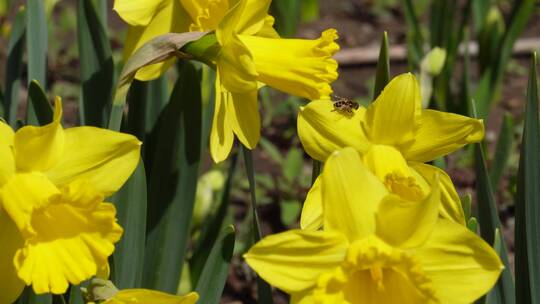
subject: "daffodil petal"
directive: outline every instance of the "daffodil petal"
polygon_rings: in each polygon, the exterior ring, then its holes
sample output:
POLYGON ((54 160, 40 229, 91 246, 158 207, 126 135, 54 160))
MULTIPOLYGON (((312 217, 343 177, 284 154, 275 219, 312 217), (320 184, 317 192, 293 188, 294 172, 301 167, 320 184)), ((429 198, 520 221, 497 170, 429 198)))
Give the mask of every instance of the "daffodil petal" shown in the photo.
MULTIPOLYGON (((168 33, 180 33, 188 31, 191 20, 178 0, 168 0, 168 4, 158 11, 149 23, 145 26, 129 26, 126 37, 123 55, 124 61, 127 61, 135 51, 147 42, 156 37, 168 33)), ((140 69, 137 73, 135 78, 142 81, 147 81, 158 78, 177 60, 173 58, 161 63, 154 64, 140 69)))
POLYGON ((60 193, 58 189, 49 181, 45 175, 35 172, 23 173, 14 175, 2 188, 0 192, 0 200, 4 209, 12 220, 16 225, 23 237, 36 233, 34 232, 31 225, 32 215, 34 210, 43 208, 49 204, 51 199, 60 193))
POLYGON ((438 213, 440 201, 440 191, 437 183, 431 193, 422 201, 413 201, 405 200, 395 195, 389 195, 382 200, 377 211, 376 220, 377 226, 376 235, 388 243, 395 247, 406 248, 414 248, 423 244, 431 234, 438 219, 438 213))
POLYGON ((347 236, 350 241, 352 241, 366 237, 375 232, 375 213, 380 202, 388 193, 385 187, 362 163, 357 151, 349 147, 333 153, 328 159, 325 165, 322 175, 322 196, 324 215, 324 226, 325 230, 332 230, 339 231, 347 236))
POLYGON ((148 303, 171 304, 192 304, 196 303, 199 297, 197 293, 193 292, 183 296, 172 295, 158 291, 145 289, 127 289, 125 290, 121 290, 112 298, 104 302, 104 304, 129 304, 148 303))
POLYGON ((259 74, 258 80, 287 93, 313 100, 328 97, 332 92, 330 84, 337 79, 337 61, 331 57, 339 50, 339 46, 335 41, 338 37, 336 29, 329 29, 322 33, 321 37, 317 40, 269 38, 245 35, 238 36, 252 54, 256 69, 259 74), (281 53, 280 57, 275 55, 281 53))
POLYGON ((146 26, 159 11, 163 9, 167 6, 172 4, 173 0, 115 0, 113 9, 117 12, 124 21, 131 25, 136 26, 146 26))
POLYGON ((227 106, 230 93, 222 90, 220 85, 219 74, 216 74, 215 103, 212 126, 210 137, 210 153, 214 162, 218 163, 226 159, 230 152, 234 141, 234 135, 232 127, 227 116, 227 110, 228 112, 227 106))
POLYGON ((318 231, 292 230, 266 237, 253 246, 244 256, 248 264, 265 280, 271 284, 289 293, 300 292, 315 285, 319 276, 326 272, 332 271, 345 257, 348 244, 343 234, 318 231))
POLYGON ((279 38, 280 36, 274 28, 275 18, 270 15, 265 16, 265 21, 263 27, 256 34, 256 36, 262 37, 273 38, 279 38))
POLYGON ((193 21, 190 27, 190 31, 200 31, 215 30, 220 22, 229 10, 229 0, 180 0, 183 7, 190 16, 193 21))
POLYGON ((482 120, 467 117, 455 114, 432 110, 425 110, 422 114, 421 123, 419 128, 416 133, 414 142, 409 146, 402 147, 402 152, 407 160, 412 161, 427 162, 457 150, 470 143, 479 142, 484 136, 484 126, 482 120))
POLYGON ((62 294, 66 291, 70 283, 75 285, 97 274, 103 263, 114 252, 114 243, 118 242, 122 234, 122 229, 116 222, 116 209, 111 203, 102 203, 103 197, 97 193, 85 183, 74 183, 65 188, 55 201, 44 208, 33 212, 31 223, 35 234, 26 239, 25 246, 16 253, 15 263, 19 276, 27 285, 31 284, 36 294, 47 293, 62 294))
POLYGON ((219 25, 216 31, 217 38, 221 45, 226 44, 232 36, 236 33, 249 35, 253 35, 260 31, 267 21, 266 18, 272 0, 239 0, 229 11, 225 16, 219 25))
POLYGON ((386 145, 372 145, 363 155, 363 162, 380 180, 384 182, 387 175, 390 174, 398 174, 405 177, 411 175, 410 169, 402 155, 396 148, 386 145))
POLYGON ((439 208, 439 212, 442 217, 456 222, 465 225, 465 217, 460 198, 453 184, 451 179, 445 171, 437 167, 421 163, 411 162, 409 164, 411 168, 417 172, 433 187, 434 187, 438 180, 439 187, 441 191, 441 203, 439 208), (434 178, 438 175, 438 179, 434 178))
POLYGON ((463 226, 448 220, 440 219, 426 244, 414 252, 415 257, 421 262, 423 270, 431 280, 437 296, 441 303, 472 303, 491 289, 496 282, 503 268, 501 261, 494 250, 478 236, 463 226))
POLYGON ((255 148, 260 138, 260 130, 261 126, 259 110, 258 111, 257 90, 243 94, 237 93, 230 93, 230 98, 228 99, 227 114, 233 131, 243 145, 250 149, 255 148))
POLYGON ((70 183, 76 179, 86 179, 101 193, 107 196, 117 191, 131 175, 139 161, 140 157, 141 142, 135 137, 131 135, 93 127, 76 127, 65 130, 66 143, 65 150, 60 159, 46 174, 55 185, 62 186, 70 183))
POLYGON ((299 137, 302 144, 307 153, 313 158, 324 162, 332 152, 348 146, 353 147, 361 153, 364 153, 369 148, 370 144, 362 130, 360 122, 363 118, 365 113, 365 109, 361 107, 350 116, 344 115, 335 110, 332 102, 328 100, 316 100, 311 102, 306 106, 300 108, 297 125, 299 137))
POLYGON ((14 136, 14 147, 13 147, 17 169, 23 171, 45 171, 57 163, 61 158, 65 143, 65 138, 64 131, 61 125, 62 113, 62 104, 59 98, 56 99, 53 122, 42 127, 30 126, 26 126, 18 130, 14 136))
POLYGON ((223 45, 216 59, 217 71, 219 73, 221 84, 226 91, 238 93, 245 93, 252 92, 257 90, 257 79, 258 75, 255 64, 254 64, 252 55, 249 50, 238 37, 237 35, 233 35, 227 44, 223 45))
POLYGON ((421 114, 421 106, 420 89, 417 80, 413 74, 407 73, 398 76, 391 80, 374 102, 369 107, 365 114, 364 128, 372 142, 379 144, 398 145, 398 146, 410 143, 414 138, 415 131, 418 128, 419 118, 421 114))
POLYGON ((310 290, 302 292, 298 293, 295 293, 291 295, 290 304, 313 304, 314 302, 312 291, 313 290, 310 290))
POLYGON ((319 175, 315 181, 308 193, 302 209, 300 223, 300 227, 305 230, 316 230, 320 229, 323 225, 323 208, 321 188, 321 183, 322 179, 319 175))
POLYGON ((0 283, 0 303, 14 303, 21 293, 25 285, 23 281, 19 279, 14 264, 14 259, 16 251, 24 245, 24 242, 18 231, 16 226, 2 208, 0 206, 0 244, 2 244, 2 248, 0 251, 0 283))
POLYGON ((10 126, 1 121, 0 122, 0 187, 14 174, 15 170, 15 163, 13 153, 14 133, 10 126))

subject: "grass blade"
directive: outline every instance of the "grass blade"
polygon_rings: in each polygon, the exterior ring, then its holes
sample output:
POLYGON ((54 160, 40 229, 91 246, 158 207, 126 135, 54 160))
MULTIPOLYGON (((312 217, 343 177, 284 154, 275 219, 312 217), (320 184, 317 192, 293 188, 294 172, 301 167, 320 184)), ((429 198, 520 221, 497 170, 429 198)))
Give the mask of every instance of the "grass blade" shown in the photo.
POLYGON ((420 24, 416 14, 412 0, 406 0, 402 3, 404 3, 405 20, 406 20, 408 30, 407 35, 408 54, 409 60, 409 65, 412 70, 418 70, 420 65, 421 60, 423 57, 423 39, 420 27, 420 24))
MULTIPOLYGON (((256 189, 253 164, 252 151, 243 146, 243 153, 246 170, 247 177, 248 177, 251 201, 251 206, 253 222, 252 223, 253 238, 254 242, 259 241, 262 237, 260 229, 260 222, 257 209, 256 194, 256 189)), ((257 277, 257 281, 258 303, 266 304, 273 303, 272 293, 271 288, 268 283, 264 281, 259 277, 257 277)))
POLYGON ((376 74, 374 89, 373 96, 373 101, 377 98, 384 88, 389 81, 390 73, 389 49, 388 36, 387 31, 385 31, 382 38, 378 61, 377 63, 376 74))
MULTIPOLYGON (((27 49, 28 57, 28 85, 33 80, 37 80, 45 90, 47 87, 46 77, 47 61, 48 35, 47 30, 47 25, 44 5, 42 0, 27 0, 27 12, 26 19, 27 23, 26 32, 27 49)), ((32 104, 28 104, 27 113, 27 124, 37 124, 37 119, 32 104)))
POLYGON ((499 134, 499 138, 496 146, 495 153, 493 161, 493 167, 489 171, 490 178, 492 182, 492 186, 495 190, 497 188, 501 177, 507 164, 512 151, 513 143, 513 119, 509 114, 505 114, 501 128, 499 134))
POLYGON ((194 205, 200 159, 201 123, 201 95, 200 84, 197 72, 191 63, 185 63, 179 78, 172 93, 170 101, 164 110, 156 127, 157 140, 154 150, 160 152, 155 154, 149 181, 149 200, 147 237, 143 283, 144 287, 160 290, 171 293, 176 293, 189 239, 191 219, 194 205))
POLYGON ((540 291, 538 287, 540 283, 540 244, 538 240, 540 236, 540 188, 538 184, 540 177, 540 126, 538 112, 538 87, 536 67, 537 63, 535 53, 532 60, 527 93, 527 101, 525 113, 524 127, 520 157, 520 161, 517 180, 516 207, 515 250, 516 257, 515 261, 516 273, 516 295, 518 303, 540 303, 540 291))
POLYGON ((28 103, 33 105, 38 123, 41 125, 45 125, 53 121, 53 110, 49 102, 48 98, 46 94, 40 85, 36 80, 32 80, 30 84, 28 90, 28 103))
POLYGON ((201 230, 199 239, 193 250, 193 256, 190 261, 191 279, 193 286, 198 286, 198 281, 203 271, 203 269, 210 255, 212 246, 218 238, 220 232, 226 225, 230 224, 231 220, 227 218, 227 213, 229 205, 231 186, 236 170, 238 157, 238 153, 233 153, 230 157, 230 163, 228 176, 221 195, 221 200, 217 209, 212 218, 206 221, 201 230))
POLYGON ((80 69, 82 85, 81 104, 80 103, 81 120, 81 124, 102 127, 107 123, 107 116, 112 99, 112 91, 114 87, 114 64, 111 50, 106 33, 94 6, 91 0, 78 0, 77 11, 77 33, 80 58, 80 69))
POLYGON ((202 274, 195 289, 200 295, 199 303, 219 303, 227 279, 229 266, 233 255, 235 240, 235 231, 234 226, 230 225, 222 231, 218 239, 213 246, 210 254, 203 269, 202 274))
POLYGON ((6 68, 5 93, 4 108, 6 112, 5 117, 9 124, 13 127, 15 127, 19 98, 19 94, 21 83, 21 79, 23 67, 23 62, 22 62, 24 50, 26 33, 26 9, 21 7, 16 16, 11 30, 11 34, 8 45, 6 68))
POLYGON ((146 231, 147 199, 147 193, 146 174, 144 168, 144 164, 141 160, 133 174, 119 191, 111 199, 114 203, 117 209, 117 216, 119 224, 124 228, 124 233, 120 242, 116 245, 116 249, 114 255, 114 284, 121 289, 141 287, 144 262, 144 255, 146 231))
MULTIPOLYGON (((475 145, 475 166, 477 181, 477 189, 478 219, 482 238, 491 244, 495 244, 495 231, 502 229, 498 215, 497 207, 492 188, 492 184, 486 167, 483 149, 480 143, 475 145)), ((502 303, 511 304, 516 303, 514 292, 514 282, 508 257, 508 251, 501 235, 501 247, 499 255, 505 267, 496 285, 489 295, 491 298, 495 297, 498 299, 496 303, 502 303)))

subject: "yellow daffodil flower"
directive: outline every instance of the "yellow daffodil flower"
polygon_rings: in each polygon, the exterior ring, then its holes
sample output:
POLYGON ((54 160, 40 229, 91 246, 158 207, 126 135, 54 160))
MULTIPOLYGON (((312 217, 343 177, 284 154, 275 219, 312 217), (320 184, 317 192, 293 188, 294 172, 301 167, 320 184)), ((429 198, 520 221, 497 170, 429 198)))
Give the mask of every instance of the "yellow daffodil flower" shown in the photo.
MULTIPOLYGON (((215 30, 227 12, 236 4, 239 0, 115 0, 114 9, 125 22, 129 24, 124 49, 124 60, 129 59, 134 52, 145 43, 158 36, 169 33, 181 33, 195 31, 208 31, 215 30)), ((175 59, 170 60, 145 67, 137 72, 136 78, 143 81, 151 80, 160 76, 174 63, 175 59)), ((265 33, 278 37, 271 27, 274 21, 272 17, 267 15, 266 19, 267 25, 265 33)))
POLYGON ((219 51, 213 60, 217 67, 215 112, 210 139, 210 151, 215 163, 224 160, 230 152, 235 136, 247 147, 251 149, 255 147, 260 137, 260 117, 258 112, 257 89, 263 83, 293 95, 311 99, 327 98, 332 91, 330 85, 337 77, 337 62, 331 57, 340 47, 334 42, 338 36, 334 29, 325 31, 319 39, 313 40, 272 38, 259 35, 267 23, 266 16, 270 4, 270 0, 240 0, 236 6, 228 12, 216 30, 216 35, 219 46, 219 51))
MULTIPOLYGON (((416 79, 411 73, 400 75, 392 80, 374 102, 367 108, 361 107, 350 115, 336 110, 332 102, 327 100, 316 100, 301 109, 298 116, 298 130, 300 139, 307 153, 315 159, 323 161, 334 151, 346 146, 351 146, 361 153, 365 164, 384 182, 387 174, 396 169, 396 163, 404 163, 396 160, 404 158, 408 169, 400 169, 402 177, 415 179, 424 192, 433 185, 434 177, 438 175, 442 198, 440 213, 442 217, 464 224, 465 220, 458 195, 448 175, 444 171, 425 163, 452 152, 467 144, 480 141, 484 134, 483 120, 473 119, 459 115, 432 110, 423 110, 421 106, 420 90, 416 79), (384 159, 382 163, 373 160, 384 159)), ((307 210, 313 219, 317 210, 307 210)), ((306 217, 302 222, 306 225, 313 225, 306 217)), ((315 187, 312 191, 312 195, 320 195, 315 187)))
POLYGON ((112 205, 102 203, 103 199, 118 190, 132 173, 138 163, 141 143, 134 136, 92 127, 82 127, 63 129, 60 123, 62 116, 62 102, 57 98, 53 122, 42 127, 26 126, 15 132, 5 123, 0 122, 0 232, 0 245, 0 282, 0 303, 12 303, 19 295, 24 285, 32 284, 36 293, 64 293, 70 283, 76 284, 100 272, 107 272, 107 258, 115 250, 113 245, 119 238, 122 231, 115 221, 115 210, 112 205))
POLYGON ((115 295, 111 298, 101 303, 106 304, 136 304, 141 303, 164 304, 192 304, 196 303, 199 297, 197 293, 193 292, 183 296, 173 295, 157 291, 145 289, 124 289, 126 290, 121 290, 115 295))
POLYGON ((291 295, 291 303, 339 303, 354 304, 369 303, 376 304, 399 303, 407 304, 426 303, 471 303, 489 291, 497 280, 503 268, 501 261, 493 249, 479 237, 461 225, 438 216, 438 206, 440 202, 440 190, 436 184, 423 200, 416 200, 414 187, 403 187, 395 194, 364 165, 360 155, 351 147, 332 153, 327 161, 319 182, 324 212, 324 225, 322 230, 292 230, 266 237, 251 248, 245 256, 246 261, 262 278, 291 295))

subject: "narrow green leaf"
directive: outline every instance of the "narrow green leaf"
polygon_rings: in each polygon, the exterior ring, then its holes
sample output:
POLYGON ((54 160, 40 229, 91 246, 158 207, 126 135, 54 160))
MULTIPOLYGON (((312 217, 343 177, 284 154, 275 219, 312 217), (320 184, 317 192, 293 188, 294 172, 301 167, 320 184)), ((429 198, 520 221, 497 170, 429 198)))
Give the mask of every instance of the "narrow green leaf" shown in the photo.
POLYGON ((28 103, 33 105, 38 123, 41 125, 45 125, 53 121, 53 110, 46 94, 43 89, 37 81, 33 80, 30 84, 28 90, 28 103))
POLYGON ((535 52, 532 60, 527 93, 527 102, 525 112, 524 128, 521 146, 520 161, 517 180, 516 209, 515 248, 516 295, 518 303, 540 303, 540 261, 540 244, 538 240, 540 236, 540 188, 538 184, 540 177, 540 131, 538 99, 537 61, 535 52))
POLYGON ((77 31, 78 45, 80 57, 80 70, 82 85, 82 92, 80 101, 81 123, 85 125, 89 125, 101 127, 106 125, 108 113, 110 110, 114 85, 114 64, 111 50, 106 33, 94 6, 91 0, 78 0, 77 9, 77 31))
POLYGON ((119 289, 134 288, 141 287, 144 262, 145 236, 146 238, 147 193, 146 174, 144 168, 144 164, 141 160, 133 174, 119 191, 110 199, 116 205, 118 222, 123 227, 124 233, 119 243, 117 243, 114 255, 114 283, 119 289))
MULTIPOLYGON (((478 218, 480 226, 480 230, 482 238, 492 245, 495 240, 494 232, 501 229, 500 218, 499 220, 497 207, 492 188, 492 184, 487 171, 483 149, 481 143, 475 145, 475 167, 477 182, 478 218)), ((516 303, 514 292, 514 280, 512 275, 511 268, 508 258, 508 251, 504 242, 502 242, 500 254, 501 259, 505 267, 500 278, 495 287, 496 291, 493 291, 497 296, 499 303, 516 303)))
POLYGON ((262 149, 268 156, 271 160, 277 164, 282 165, 284 161, 284 159, 279 150, 272 142, 267 139, 263 138, 261 138, 259 143, 262 149))
MULTIPOLYGON (((497 286, 491 290, 485 297, 485 304, 500 304, 515 303, 515 301, 512 297, 512 302, 507 302, 502 293, 501 295, 501 289, 497 286)), ((502 259, 502 254, 506 254, 502 237, 500 230, 496 229, 494 236, 495 236, 494 240, 493 247, 497 253, 502 259)))
POLYGON ((84 304, 84 301, 82 293, 79 285, 75 285, 77 286, 71 286, 69 294, 69 304, 84 304))
POLYGON ((202 110, 202 129, 201 152, 203 155, 206 154, 209 146, 208 144, 212 126, 215 104, 215 79, 216 75, 214 69, 205 64, 201 64, 200 67, 201 80, 202 110))
POLYGON ((26 11, 24 7, 21 7, 16 15, 15 20, 12 26, 11 33, 8 45, 5 75, 5 92, 4 107, 6 112, 4 117, 13 128, 15 125, 19 100, 19 93, 21 85, 21 76, 23 68, 23 64, 22 60, 24 51, 26 27, 26 11))
POLYGON ((146 95, 147 97, 145 109, 145 127, 146 133, 150 133, 154 127, 160 114, 160 113, 169 101, 168 80, 167 75, 164 75, 159 78, 148 82, 147 94, 146 95))
POLYGON ((6 115, 5 110, 4 105, 5 107, 5 101, 4 94, 1 88, 0 89, 0 117, 4 119, 5 121, 6 115))
MULTIPOLYGON (((26 20, 27 24, 26 31, 26 36, 28 60, 28 85, 33 80, 37 80, 46 91, 47 85, 46 79, 47 65, 47 55, 48 41, 47 24, 43 0, 27 0, 27 11, 26 20)), ((32 104, 28 104, 27 113, 27 124, 37 124, 37 119, 32 104)))
POLYGON ((205 221, 201 229, 200 236, 195 246, 194 245, 193 255, 190 261, 191 279, 193 286, 197 286, 205 264, 210 254, 212 246, 216 241, 221 230, 232 222, 231 218, 227 218, 227 214, 229 209, 230 195, 232 183, 237 167, 238 154, 233 152, 230 158, 230 163, 228 171, 228 176, 221 195, 221 199, 216 211, 209 220, 205 221))
MULTIPOLYGON (((243 145, 243 151, 244 161, 246 169, 246 173, 248 178, 249 184, 251 202, 252 220, 253 218, 252 224, 253 238, 254 242, 259 241, 262 237, 260 227, 260 222, 258 212, 256 197, 256 190, 254 170, 253 164, 252 151, 243 145)), ((258 303, 266 304, 273 303, 272 293, 271 288, 268 283, 267 283, 257 276, 257 283, 258 303)))
POLYGON ((466 222, 471 216, 472 202, 472 197, 470 193, 467 193, 466 195, 461 198, 461 202, 464 213, 465 218, 466 222))
POLYGON ((295 200, 285 200, 280 203, 280 217, 281 221, 285 226, 289 226, 292 225, 297 222, 299 216, 302 208, 302 204, 299 202, 295 200))
POLYGON ((493 188, 497 189, 501 176, 502 176, 508 162, 508 160, 512 152, 513 142, 513 119, 507 112, 504 116, 500 131, 499 136, 495 150, 495 153, 493 161, 493 166, 490 168, 489 173, 493 188))
POLYGON ((200 296, 199 303, 219 303, 227 279, 229 266, 233 255, 235 240, 235 231, 234 226, 230 225, 223 230, 215 243, 213 244, 211 252, 207 260, 195 290, 200 296))
POLYGON ((158 151, 153 162, 149 183, 149 194, 147 240, 145 254, 145 265, 143 279, 143 287, 176 293, 189 239, 192 213, 194 204, 201 153, 201 95, 200 84, 197 72, 192 64, 186 62, 172 93, 170 101, 164 109, 156 127, 157 137, 154 151, 158 151))
POLYGON ((420 62, 423 57, 423 39, 420 27, 420 24, 416 14, 412 0, 406 0, 402 3, 404 3, 405 20, 406 20, 408 30, 407 33, 407 40, 408 50, 409 64, 412 70, 418 70, 420 62))
POLYGON ((317 20, 319 17, 319 12, 320 8, 319 4, 319 0, 302 0, 301 2, 300 0, 301 8, 301 21, 304 22, 311 22, 317 20))
POLYGON ((296 34, 301 15, 301 0, 273 0, 271 6, 272 16, 275 16, 275 26, 280 35, 284 37, 292 37, 296 34))
POLYGON ((378 61, 377 64, 375 82, 373 96, 373 101, 377 98, 384 88, 389 81, 390 75, 389 47, 388 39, 388 35, 386 31, 385 31, 382 38, 378 61))
POLYGON ((17 303, 20 304, 52 304, 52 297, 50 294, 40 295, 36 295, 33 291, 31 287, 26 287, 22 295, 19 299, 17 303))

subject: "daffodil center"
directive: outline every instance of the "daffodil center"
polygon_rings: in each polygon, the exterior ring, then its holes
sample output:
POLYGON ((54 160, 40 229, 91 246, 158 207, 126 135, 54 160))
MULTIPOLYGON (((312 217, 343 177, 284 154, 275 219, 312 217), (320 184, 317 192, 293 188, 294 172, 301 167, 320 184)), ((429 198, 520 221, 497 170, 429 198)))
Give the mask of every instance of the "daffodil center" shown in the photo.
POLYGON ((352 304, 369 303, 381 304, 385 303, 402 303, 406 304, 423 303, 439 303, 435 297, 431 282, 422 269, 421 265, 407 252, 392 247, 375 237, 369 237, 352 244, 347 254, 347 258, 338 269, 331 273, 323 275, 319 280, 318 285, 314 292, 314 299, 316 303, 348 303, 352 304))
POLYGON ((385 176, 384 183, 390 192, 394 193, 405 199, 413 201, 418 201, 423 199, 424 197, 423 191, 412 176, 404 176, 397 173, 390 173, 385 176))

